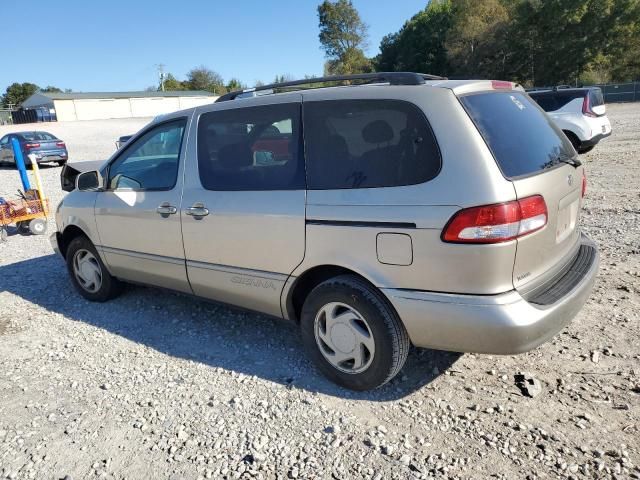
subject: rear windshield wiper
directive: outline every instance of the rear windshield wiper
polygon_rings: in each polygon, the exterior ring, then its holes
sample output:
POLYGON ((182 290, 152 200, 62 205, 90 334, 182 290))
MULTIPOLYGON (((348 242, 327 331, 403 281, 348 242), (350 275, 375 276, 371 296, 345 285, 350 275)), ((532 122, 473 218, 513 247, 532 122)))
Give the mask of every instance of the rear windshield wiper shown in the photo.
POLYGON ((554 162, 559 162, 568 164, 576 168, 582 165, 581 161, 576 157, 563 153, 559 153, 554 162))

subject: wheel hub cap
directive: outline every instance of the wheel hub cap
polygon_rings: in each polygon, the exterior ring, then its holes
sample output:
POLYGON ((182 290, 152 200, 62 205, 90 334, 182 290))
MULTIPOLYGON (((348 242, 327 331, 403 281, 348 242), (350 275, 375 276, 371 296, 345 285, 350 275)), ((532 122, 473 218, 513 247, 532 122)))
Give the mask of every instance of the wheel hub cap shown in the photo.
POLYGON ((343 353, 349 353, 353 351, 356 345, 356 336, 350 327, 343 323, 338 323, 331 328, 330 338, 336 349, 343 353))
POLYGON ((364 317, 355 308, 340 302, 332 302, 323 306, 318 312, 315 319, 314 329, 316 341, 320 351, 326 360, 335 368, 345 373, 355 374, 365 371, 372 363, 375 352, 375 344, 372 331, 364 317))
POLYGON ((102 280, 102 274, 100 264, 92 253, 84 249, 80 249, 75 254, 73 260, 73 268, 76 280, 83 289, 91 293, 95 293, 101 288, 102 280))

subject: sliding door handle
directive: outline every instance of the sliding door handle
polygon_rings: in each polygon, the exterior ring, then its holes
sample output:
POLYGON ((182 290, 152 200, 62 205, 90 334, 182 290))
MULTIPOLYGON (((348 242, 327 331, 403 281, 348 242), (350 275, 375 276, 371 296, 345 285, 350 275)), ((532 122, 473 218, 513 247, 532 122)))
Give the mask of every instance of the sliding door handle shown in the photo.
POLYGON ((201 218, 209 214, 209 210, 205 207, 203 203, 198 202, 193 204, 192 206, 187 208, 185 212, 188 215, 192 216, 197 219, 201 218))

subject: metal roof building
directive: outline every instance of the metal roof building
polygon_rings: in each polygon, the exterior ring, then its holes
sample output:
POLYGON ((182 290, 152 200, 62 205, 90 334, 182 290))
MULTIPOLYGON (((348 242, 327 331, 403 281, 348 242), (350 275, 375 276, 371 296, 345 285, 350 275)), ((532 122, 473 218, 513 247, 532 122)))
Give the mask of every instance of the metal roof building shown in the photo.
POLYGON ((24 109, 45 109, 59 121, 87 120, 138 117, 149 117, 214 102, 218 98, 211 93, 204 91, 172 91, 166 92, 144 91, 122 92, 83 92, 61 93, 42 92, 38 91, 32 95, 21 104, 24 109))

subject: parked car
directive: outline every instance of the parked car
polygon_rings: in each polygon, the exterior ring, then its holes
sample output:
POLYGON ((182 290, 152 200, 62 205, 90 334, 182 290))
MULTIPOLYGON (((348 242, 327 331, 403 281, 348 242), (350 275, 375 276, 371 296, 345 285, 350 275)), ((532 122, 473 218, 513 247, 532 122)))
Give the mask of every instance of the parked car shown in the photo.
POLYGON ((530 91, 529 95, 549 114, 556 124, 567 136, 576 150, 581 154, 591 151, 599 141, 611 135, 612 131, 611 125, 606 113, 606 107, 601 89, 597 87, 579 88, 569 88, 563 87, 554 89, 530 91))
POLYGON ((43 163, 54 162, 62 166, 68 161, 68 153, 65 142, 59 139, 50 133, 42 131, 30 131, 28 132, 19 132, 7 134, 0 139, 0 164, 15 164, 14 153, 12 142, 12 137, 19 140, 25 163, 30 166, 31 162, 27 155, 34 154, 38 164, 43 163))
MULTIPOLYGON (((75 186, 57 209, 53 247, 64 256, 71 279, 78 292, 89 301, 105 301, 119 294, 123 281, 159 286, 284 318, 299 324, 307 351, 327 378, 356 391, 378 387, 394 377, 404 364, 410 345, 463 352, 513 354, 533 349, 559 332, 581 309, 592 289, 599 263, 597 246, 581 231, 579 217, 586 186, 585 171, 568 139, 517 84, 493 81, 451 81, 418 74, 377 74, 346 77, 371 84, 301 90, 242 98, 235 92, 221 97, 216 103, 170 114, 146 126, 98 170, 79 173, 75 186)), ((289 82, 278 86, 293 88, 301 82, 289 82)))

